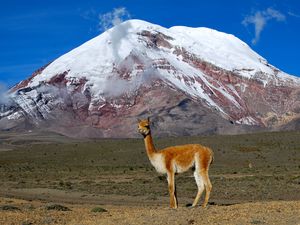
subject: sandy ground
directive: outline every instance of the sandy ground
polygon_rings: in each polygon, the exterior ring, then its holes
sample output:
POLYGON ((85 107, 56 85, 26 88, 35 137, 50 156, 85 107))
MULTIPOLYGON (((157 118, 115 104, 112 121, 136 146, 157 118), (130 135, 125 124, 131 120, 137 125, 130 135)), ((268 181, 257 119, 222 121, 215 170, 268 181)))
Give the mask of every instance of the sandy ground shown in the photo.
POLYGON ((155 171, 150 164, 141 139, 84 141, 68 140, 62 137, 49 134, 43 135, 32 134, 28 135, 7 134, 0 136, 0 225, 48 225, 55 224, 85 225, 161 224, 235 224, 239 225, 252 224, 300 225, 300 132, 283 132, 230 136, 188 137, 154 140, 159 148, 167 146, 188 143, 202 143, 213 148, 215 155, 215 161, 211 167, 210 174, 213 187, 209 206, 205 210, 201 207, 187 208, 186 204, 191 203, 197 191, 192 171, 176 176, 176 185, 178 192, 179 207, 176 211, 168 208, 168 195, 166 179, 155 171), (56 203, 62 207, 67 207, 70 211, 59 211, 60 208, 48 209, 56 203), (91 212, 98 207, 104 208, 108 212, 91 212))
POLYGON ((46 207, 50 203, 42 201, 30 201, 11 198, 0 198, 1 205, 8 205, 17 207, 20 210, 0 210, 0 224, 24 225, 35 224, 68 224, 72 225, 79 224, 83 225, 116 224, 159 224, 163 225, 168 224, 244 224, 276 224, 296 225, 300 224, 300 201, 275 201, 237 204, 225 206, 211 205, 204 209, 202 207, 188 208, 184 206, 180 206, 177 210, 170 209, 166 206, 148 205, 142 206, 108 205, 100 206, 108 211, 106 212, 92 212, 92 209, 98 206, 93 204, 62 204, 67 207, 72 211, 67 211, 47 210, 46 207))

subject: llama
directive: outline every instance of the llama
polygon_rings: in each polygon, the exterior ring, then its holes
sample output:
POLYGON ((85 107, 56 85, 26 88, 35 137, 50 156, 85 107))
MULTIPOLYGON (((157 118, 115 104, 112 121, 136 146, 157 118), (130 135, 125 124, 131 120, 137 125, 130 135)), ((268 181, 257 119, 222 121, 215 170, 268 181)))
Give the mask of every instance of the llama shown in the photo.
POLYGON ((192 208, 196 206, 205 188, 206 190, 206 194, 204 202, 202 206, 205 207, 207 205, 212 187, 209 177, 208 173, 209 167, 213 160, 213 152, 210 148, 202 146, 198 144, 191 144, 176 146, 168 147, 164 149, 160 150, 156 150, 152 139, 150 127, 150 122, 149 118, 144 120, 139 120, 138 125, 138 130, 143 136, 146 150, 149 160, 158 173, 167 174, 168 187, 169 191, 170 199, 170 207, 175 209, 178 207, 175 186, 175 174, 184 172, 188 170, 193 167, 195 168, 194 175, 198 190, 197 194, 192 205, 192 208))

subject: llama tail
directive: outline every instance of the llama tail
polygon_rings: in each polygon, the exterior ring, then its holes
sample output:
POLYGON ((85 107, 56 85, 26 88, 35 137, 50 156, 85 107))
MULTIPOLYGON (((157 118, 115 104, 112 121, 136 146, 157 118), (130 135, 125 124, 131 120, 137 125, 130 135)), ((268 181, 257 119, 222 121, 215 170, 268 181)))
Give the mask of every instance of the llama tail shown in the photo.
POLYGON ((214 153, 210 148, 211 155, 210 166, 214 161, 214 153))
POLYGON ((212 155, 210 165, 213 164, 214 160, 214 155, 212 155))

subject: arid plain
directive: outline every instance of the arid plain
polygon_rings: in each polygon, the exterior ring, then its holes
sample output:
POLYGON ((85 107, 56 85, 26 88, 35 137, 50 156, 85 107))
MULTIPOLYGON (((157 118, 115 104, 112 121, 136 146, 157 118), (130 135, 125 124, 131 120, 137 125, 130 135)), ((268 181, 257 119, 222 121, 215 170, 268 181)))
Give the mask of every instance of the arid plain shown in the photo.
POLYGON ((213 186, 211 197, 208 208, 201 207, 189 208, 185 206, 191 203, 197 192, 197 188, 191 171, 176 176, 176 184, 179 206, 177 210, 168 209, 168 192, 166 178, 158 174, 152 167, 146 155, 142 138, 138 139, 76 140, 51 133, 41 133, 35 132, 19 134, 17 133, 1 132, 0 140, 0 224, 155 224, 300 224, 300 132, 282 132, 241 135, 190 137, 156 138, 154 133, 154 141, 158 149, 172 145, 191 143, 198 143, 210 147, 214 150, 215 158, 210 170, 210 175, 213 186))

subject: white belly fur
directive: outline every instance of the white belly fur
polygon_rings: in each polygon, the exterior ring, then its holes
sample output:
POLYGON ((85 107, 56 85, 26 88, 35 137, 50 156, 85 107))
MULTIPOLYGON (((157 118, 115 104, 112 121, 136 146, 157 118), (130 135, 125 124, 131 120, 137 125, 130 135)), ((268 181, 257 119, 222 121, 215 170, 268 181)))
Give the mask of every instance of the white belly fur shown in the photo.
POLYGON ((187 165, 189 166, 183 167, 179 165, 175 162, 174 165, 174 169, 175 173, 181 173, 185 172, 191 168, 194 164, 196 162, 192 161, 191 164, 187 165))
POLYGON ((155 154, 151 159, 150 161, 151 163, 154 167, 158 173, 165 173, 167 172, 165 164, 165 159, 163 155, 161 154, 155 154))

